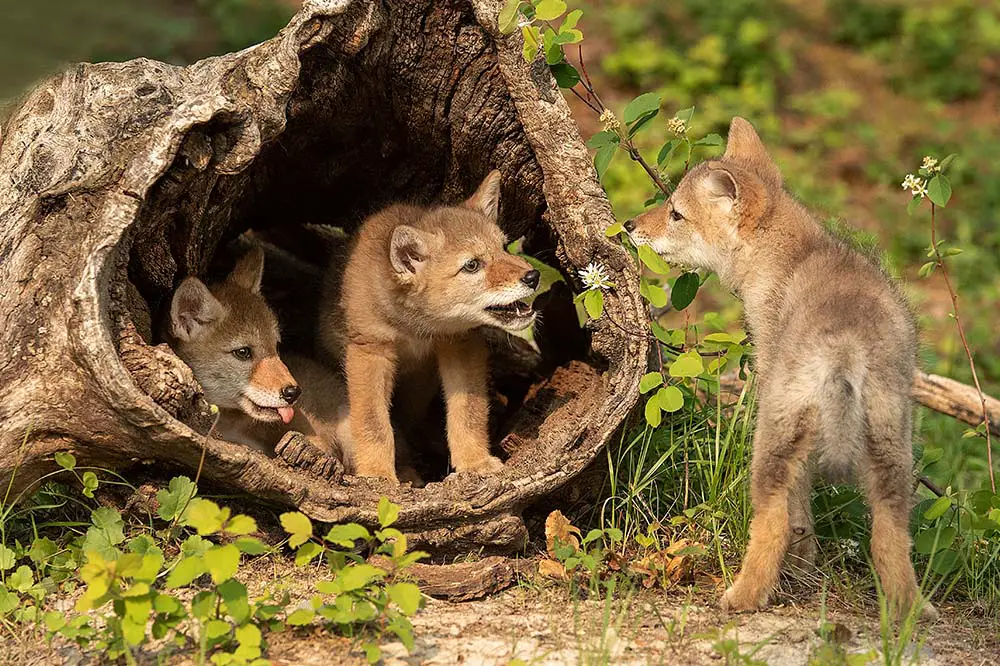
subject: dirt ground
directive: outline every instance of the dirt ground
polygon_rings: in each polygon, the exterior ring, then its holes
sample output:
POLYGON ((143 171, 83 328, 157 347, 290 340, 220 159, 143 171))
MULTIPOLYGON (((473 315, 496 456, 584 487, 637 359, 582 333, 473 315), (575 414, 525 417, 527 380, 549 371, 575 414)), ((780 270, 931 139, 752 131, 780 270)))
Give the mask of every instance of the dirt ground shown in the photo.
MULTIPOLYGON (((913 640, 889 646, 888 657, 881 644, 877 614, 852 611, 832 602, 826 620, 835 629, 826 641, 817 632, 821 613, 818 594, 801 593, 804 603, 795 603, 786 595, 783 602, 761 613, 726 616, 716 608, 714 591, 685 588, 670 593, 654 590, 618 594, 612 602, 571 596, 565 584, 530 580, 486 600, 458 603, 429 599, 425 608, 414 617, 415 650, 410 653, 396 640, 381 643, 385 666, 447 665, 492 666, 550 665, 749 664, 792 666, 811 664, 917 663, 931 666, 1000 664, 1000 629, 995 620, 977 616, 973 610, 938 604, 942 619, 932 625, 920 625, 913 640), (859 655, 848 662, 843 655, 859 655), (902 658, 890 659, 902 649, 902 658)), ((322 666, 366 663, 362 652, 350 641, 316 627, 267 635, 268 657, 274 666, 322 666)), ((0 664, 14 666, 70 665, 87 666, 104 662, 83 656, 75 647, 64 644, 48 646, 37 632, 13 632, 0 639, 0 664)), ((255 570, 245 571, 250 590, 279 578, 295 596, 303 598, 322 572, 317 569, 298 569, 262 559, 255 570)), ((188 655, 144 653, 140 663, 185 666, 194 663, 188 655)))

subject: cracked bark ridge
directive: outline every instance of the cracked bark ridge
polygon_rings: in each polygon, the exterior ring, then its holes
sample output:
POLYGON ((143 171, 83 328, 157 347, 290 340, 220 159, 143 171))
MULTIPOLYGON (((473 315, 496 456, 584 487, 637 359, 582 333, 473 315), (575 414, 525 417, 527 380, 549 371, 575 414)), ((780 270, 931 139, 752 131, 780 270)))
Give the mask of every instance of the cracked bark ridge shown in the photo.
POLYGON ((520 37, 501 38, 495 26, 499 3, 492 0, 308 0, 284 30, 264 44, 181 68, 148 60, 78 65, 38 86, 4 122, 0 142, 0 482, 14 476, 15 494, 55 468, 53 453, 71 450, 82 465, 119 468, 140 464, 193 475, 205 446, 204 479, 272 504, 297 507, 315 520, 377 523, 377 500, 384 494, 402 505, 398 524, 420 546, 440 551, 517 548, 526 540, 520 509, 565 486, 595 458, 637 398, 648 342, 599 322, 589 336, 579 333, 571 314, 547 317, 540 338, 544 375, 506 425, 507 469, 495 479, 456 475, 420 490, 343 476, 337 464, 309 452, 294 436, 282 442, 280 458, 266 458, 242 446, 203 438, 211 419, 188 368, 155 340, 156 323, 174 285, 187 274, 208 275, 218 250, 249 227, 272 238, 291 238, 307 225, 332 224, 351 230, 368 213, 391 201, 459 200, 493 167, 503 173, 501 222, 512 239, 525 235, 527 250, 561 267, 570 280, 591 259, 605 262, 619 288, 606 299, 606 309, 626 330, 646 330, 633 267, 627 255, 600 233, 614 219, 565 103, 543 64, 522 62, 520 37))

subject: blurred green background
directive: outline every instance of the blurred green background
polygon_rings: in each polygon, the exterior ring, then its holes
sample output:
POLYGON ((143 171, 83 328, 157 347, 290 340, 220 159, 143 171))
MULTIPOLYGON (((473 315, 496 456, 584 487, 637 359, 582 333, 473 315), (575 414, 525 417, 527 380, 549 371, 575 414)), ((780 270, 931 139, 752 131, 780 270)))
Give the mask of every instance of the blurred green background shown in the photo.
MULTIPOLYGON (((784 171, 788 188, 826 219, 839 219, 885 249, 891 271, 903 278, 922 322, 925 368, 966 381, 971 380, 950 313, 948 296, 939 275, 923 281, 916 276, 930 237, 926 210, 911 218, 904 212, 908 198, 899 186, 905 174, 915 171, 923 155, 960 154, 950 173, 956 194, 940 219, 941 235, 966 250, 951 261, 970 338, 987 391, 1000 395, 1000 224, 1000 3, 989 0, 639 0, 568 2, 584 9, 585 54, 595 84, 608 104, 619 109, 638 93, 657 89, 663 96, 666 114, 694 105, 693 135, 725 131, 732 114, 752 119, 784 171)), ((144 56, 179 64, 244 47, 274 35, 300 3, 294 0, 51 0, 42 4, 0 0, 0 98, 13 98, 32 83, 74 61, 121 60, 144 56)), ((944 456, 927 471, 938 483, 977 487, 986 476, 983 440, 962 438, 964 425, 921 410, 921 443, 944 449, 944 456)), ((624 218, 640 211, 651 190, 644 173, 619 155, 604 180, 617 213, 624 218)), ((717 288, 699 296, 696 309, 715 310, 736 322, 740 307, 717 288)), ((597 118, 580 103, 573 106, 585 138, 600 129, 597 118)), ((667 137, 664 121, 641 138, 650 151, 667 137)))

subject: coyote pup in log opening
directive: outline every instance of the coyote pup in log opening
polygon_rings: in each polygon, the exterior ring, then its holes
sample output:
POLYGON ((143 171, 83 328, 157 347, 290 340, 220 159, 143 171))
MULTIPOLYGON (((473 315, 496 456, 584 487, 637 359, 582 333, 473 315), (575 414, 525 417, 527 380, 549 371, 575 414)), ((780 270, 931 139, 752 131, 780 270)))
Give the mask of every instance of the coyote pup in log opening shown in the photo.
POLYGON ((505 237, 497 223, 500 173, 492 171, 469 200, 458 206, 421 207, 396 204, 368 218, 361 226, 343 274, 339 311, 333 302, 325 306, 318 342, 330 356, 343 358, 346 373, 355 470, 358 475, 382 477, 398 483, 395 466, 397 452, 390 417, 394 387, 398 384, 396 413, 402 424, 418 421, 440 384, 445 397, 447 438, 452 467, 459 472, 491 473, 502 469, 502 462, 488 452, 488 349, 477 328, 492 325, 512 332, 532 326, 536 314, 522 299, 532 296, 541 276, 526 261, 505 251, 505 237))
POLYGON ((911 387, 916 362, 917 340, 913 318, 902 295, 875 263, 826 233, 805 208, 783 190, 782 177, 750 123, 739 117, 732 120, 725 155, 691 169, 665 204, 625 224, 635 242, 648 244, 668 261, 711 270, 744 302, 746 322, 754 342, 759 390, 759 414, 753 445, 751 492, 754 515, 742 570, 720 601, 725 610, 752 610, 764 605, 775 586, 783 558, 810 564, 817 553, 810 505, 811 467, 836 476, 853 473, 860 479, 872 511, 871 557, 893 611, 904 614, 920 602, 925 616, 935 616, 933 606, 921 600, 910 556, 911 543, 908 526, 912 492, 911 387))
POLYGON ((287 359, 305 388, 305 393, 276 351, 280 336, 276 316, 260 294, 264 256, 261 248, 255 247, 242 258, 224 282, 208 287, 196 277, 187 277, 176 290, 172 300, 166 338, 175 353, 190 366, 208 401, 218 406, 220 414, 217 430, 227 440, 248 445, 269 454, 284 434, 292 429, 302 433, 325 454, 349 457, 346 403, 343 384, 336 375, 319 364, 304 358, 287 359))

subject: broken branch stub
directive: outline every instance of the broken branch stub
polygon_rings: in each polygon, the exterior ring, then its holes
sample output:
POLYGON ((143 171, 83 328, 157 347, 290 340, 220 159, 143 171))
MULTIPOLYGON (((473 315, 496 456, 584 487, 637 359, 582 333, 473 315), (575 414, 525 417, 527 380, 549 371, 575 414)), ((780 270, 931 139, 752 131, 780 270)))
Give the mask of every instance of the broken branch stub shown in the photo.
MULTIPOLYGON (((417 546, 438 550, 516 549, 526 537, 520 509, 570 482, 599 452, 636 400, 648 342, 597 322, 590 336, 579 331, 565 289, 552 298, 539 337, 543 351, 533 388, 504 418, 502 449, 510 454, 504 474, 491 478, 453 476, 420 490, 346 477, 334 462, 317 459, 291 437, 281 445, 282 457, 268 458, 242 446, 202 437, 211 421, 189 369, 155 339, 156 326, 173 287, 186 275, 206 275, 217 252, 246 229, 292 244, 308 225, 329 224, 352 230, 365 215, 392 201, 461 200, 492 167, 502 171, 501 223, 511 238, 525 237, 525 248, 569 275, 595 258, 607 265, 618 288, 605 307, 627 330, 643 330, 644 318, 634 267, 625 252, 599 233, 614 220, 568 109, 546 69, 522 61, 518 38, 502 38, 495 29, 497 1, 437 2, 430 0, 309 0, 276 38, 240 52, 178 67, 148 60, 76 66, 38 86, 3 124, 0 148, 0 476, 21 491, 55 468, 53 453, 70 449, 82 464, 118 468, 140 464, 193 475, 205 446, 203 479, 277 505, 295 506, 316 520, 377 523, 377 501, 382 494, 403 505, 397 526, 415 536, 417 546)), ((326 258, 307 248, 299 258, 317 268, 326 258)), ((309 295, 304 283, 289 290, 309 295)))

